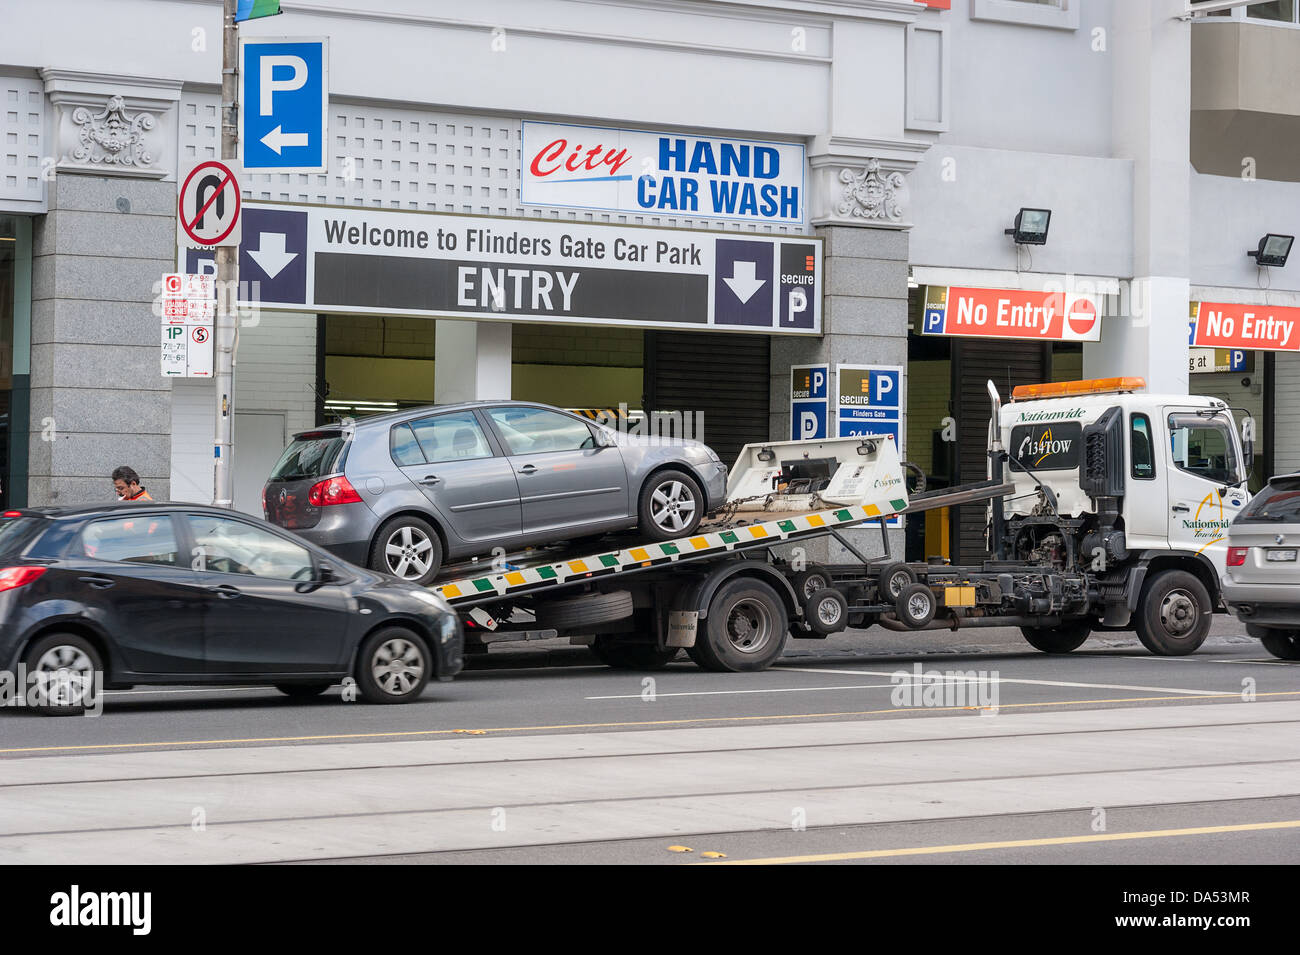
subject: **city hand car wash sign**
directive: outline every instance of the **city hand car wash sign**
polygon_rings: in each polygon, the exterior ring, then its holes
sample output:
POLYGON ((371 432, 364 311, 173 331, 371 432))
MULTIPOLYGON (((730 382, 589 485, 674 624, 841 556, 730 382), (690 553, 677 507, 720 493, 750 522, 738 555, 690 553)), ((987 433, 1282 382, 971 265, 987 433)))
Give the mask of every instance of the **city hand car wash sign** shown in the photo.
POLYGON ((785 224, 804 222, 804 150, 802 145, 545 123, 523 122, 521 195, 523 204, 581 208, 637 214, 744 220, 785 224))
POLYGON ((1189 345, 1196 347, 1281 351, 1300 351, 1300 307, 1291 307, 1224 303, 1192 302, 1189 326, 1189 345))
POLYGON ((927 286, 921 330, 923 334, 968 337, 983 337, 1045 341, 1098 341, 1101 336, 1101 296, 1058 291, 993 289, 961 287, 927 286))

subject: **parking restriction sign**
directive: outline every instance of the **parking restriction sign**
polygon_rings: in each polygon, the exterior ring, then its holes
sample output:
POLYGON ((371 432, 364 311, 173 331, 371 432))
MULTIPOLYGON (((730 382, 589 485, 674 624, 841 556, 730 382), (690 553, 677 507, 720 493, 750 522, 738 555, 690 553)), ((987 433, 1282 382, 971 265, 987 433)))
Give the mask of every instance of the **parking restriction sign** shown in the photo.
POLYGON ((183 245, 193 245, 202 247, 239 246, 241 238, 240 218, 241 206, 240 188, 233 163, 229 161, 208 160, 195 166, 184 179, 180 190, 178 206, 178 241, 183 245))

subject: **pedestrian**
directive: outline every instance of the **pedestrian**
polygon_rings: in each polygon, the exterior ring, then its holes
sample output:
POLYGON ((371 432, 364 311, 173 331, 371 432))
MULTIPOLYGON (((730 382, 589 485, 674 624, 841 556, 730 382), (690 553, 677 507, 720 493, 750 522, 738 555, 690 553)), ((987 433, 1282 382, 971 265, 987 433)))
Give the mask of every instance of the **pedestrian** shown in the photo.
POLYGON ((140 483, 139 475, 133 468, 124 465, 117 468, 112 472, 112 479, 119 501, 152 501, 152 498, 140 483))

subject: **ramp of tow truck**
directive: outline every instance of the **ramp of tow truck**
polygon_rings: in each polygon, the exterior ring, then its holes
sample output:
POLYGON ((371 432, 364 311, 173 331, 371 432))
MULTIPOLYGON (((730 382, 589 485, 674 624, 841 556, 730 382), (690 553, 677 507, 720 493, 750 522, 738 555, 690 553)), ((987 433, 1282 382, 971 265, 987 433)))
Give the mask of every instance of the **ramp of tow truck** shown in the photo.
MULTIPOLYGON (((725 521, 702 524, 694 535, 663 542, 640 541, 612 550, 556 559, 552 553, 536 560, 436 583, 431 587, 453 606, 465 607, 505 597, 522 596, 604 576, 625 574, 673 563, 692 561, 825 535, 833 530, 885 518, 907 509, 908 501, 897 453, 892 440, 871 436, 853 439, 854 454, 840 465, 828 487, 814 499, 818 507, 802 512, 762 509, 745 522, 725 521)), ((738 480, 734 468, 732 485, 752 488, 754 483, 738 480)), ((747 454, 743 450, 737 469, 744 465, 747 454)))

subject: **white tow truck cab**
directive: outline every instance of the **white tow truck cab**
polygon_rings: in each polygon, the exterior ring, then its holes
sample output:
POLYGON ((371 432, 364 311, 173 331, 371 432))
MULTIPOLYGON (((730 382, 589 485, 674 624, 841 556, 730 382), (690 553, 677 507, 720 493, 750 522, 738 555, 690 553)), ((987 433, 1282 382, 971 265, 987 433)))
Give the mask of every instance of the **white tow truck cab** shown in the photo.
POLYGON ((992 548, 996 559, 1058 567, 1061 571, 1087 573, 1095 587, 1087 613, 1097 628, 1134 628, 1146 646, 1158 653, 1190 652, 1204 640, 1209 614, 1220 605, 1220 579, 1225 569, 1227 527, 1250 499, 1246 484, 1254 449, 1239 438, 1231 410, 1219 399, 1201 396, 1149 394, 1142 378, 1110 378, 1017 387, 1004 407, 990 381, 999 430, 990 448, 990 475, 998 476, 998 457, 1005 458, 1005 479, 1014 484, 1016 492, 992 503, 990 525, 992 548))

